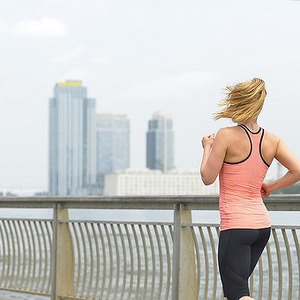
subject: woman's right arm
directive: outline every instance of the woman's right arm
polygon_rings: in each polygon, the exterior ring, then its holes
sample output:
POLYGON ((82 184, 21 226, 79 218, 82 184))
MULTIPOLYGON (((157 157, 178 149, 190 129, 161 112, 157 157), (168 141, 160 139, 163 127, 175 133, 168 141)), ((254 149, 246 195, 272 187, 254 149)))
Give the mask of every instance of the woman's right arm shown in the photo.
POLYGON ((300 180, 300 162, 298 158, 290 151, 282 140, 279 140, 275 156, 275 159, 285 167, 289 171, 285 175, 278 179, 272 182, 263 183, 261 192, 263 197, 267 197, 274 191, 294 184, 300 180))

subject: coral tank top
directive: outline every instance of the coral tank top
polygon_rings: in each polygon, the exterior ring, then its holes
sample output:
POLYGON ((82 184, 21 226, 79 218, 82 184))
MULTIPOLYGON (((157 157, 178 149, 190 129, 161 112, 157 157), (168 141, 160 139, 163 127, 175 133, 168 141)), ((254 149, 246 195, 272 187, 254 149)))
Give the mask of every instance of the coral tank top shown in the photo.
POLYGON ((219 175, 220 187, 219 208, 221 221, 220 226, 220 230, 224 230, 236 228, 242 228, 257 229, 270 227, 271 225, 268 212, 264 204, 260 193, 262 184, 269 166, 262 157, 261 146, 264 135, 264 129, 260 128, 257 132, 253 132, 243 125, 238 125, 245 130, 250 142, 250 152, 246 158, 240 162, 232 163, 224 162, 219 175))

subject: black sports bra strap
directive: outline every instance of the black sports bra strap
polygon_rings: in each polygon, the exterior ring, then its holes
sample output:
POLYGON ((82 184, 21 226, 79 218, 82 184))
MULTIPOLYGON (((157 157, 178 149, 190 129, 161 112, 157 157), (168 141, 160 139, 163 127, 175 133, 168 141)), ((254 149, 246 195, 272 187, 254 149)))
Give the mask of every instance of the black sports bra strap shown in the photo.
POLYGON ((262 134, 260 140, 259 146, 259 150, 260 156, 262 160, 268 168, 269 166, 270 168, 270 165, 264 158, 262 154, 262 143, 265 131, 264 130, 263 128, 262 130, 262 134))
POLYGON ((258 130, 259 131, 254 132, 249 129, 246 125, 242 124, 238 124, 238 126, 239 126, 245 130, 245 131, 250 133, 253 134, 258 134, 260 132, 262 128, 260 126, 258 130))

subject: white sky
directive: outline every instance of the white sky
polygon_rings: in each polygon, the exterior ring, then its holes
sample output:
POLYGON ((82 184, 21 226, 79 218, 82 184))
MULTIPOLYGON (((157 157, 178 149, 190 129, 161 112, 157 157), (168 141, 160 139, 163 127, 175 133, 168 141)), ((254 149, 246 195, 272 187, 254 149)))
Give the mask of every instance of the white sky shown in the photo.
POLYGON ((260 120, 262 126, 282 137, 293 151, 300 157, 299 123, 300 49, 300 1, 282 0, 89 0, 82 1, 33 0, 0 0, 0 105, 0 187, 47 188, 48 168, 48 102, 56 82, 68 79, 80 79, 88 89, 88 96, 97 99, 97 112, 126 113, 131 121, 131 167, 142 169, 145 165, 145 134, 148 121, 156 111, 163 111, 173 116, 175 131, 175 165, 180 168, 198 168, 202 152, 200 144, 201 137, 231 122, 212 120, 212 113, 217 110, 217 103, 223 97, 222 90, 225 86, 260 76, 267 82, 268 98, 260 120))

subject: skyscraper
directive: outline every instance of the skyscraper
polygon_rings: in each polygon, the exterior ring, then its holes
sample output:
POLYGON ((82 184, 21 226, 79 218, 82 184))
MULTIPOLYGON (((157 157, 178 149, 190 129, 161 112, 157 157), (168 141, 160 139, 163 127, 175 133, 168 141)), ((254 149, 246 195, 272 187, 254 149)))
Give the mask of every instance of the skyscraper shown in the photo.
POLYGON ((95 106, 95 99, 87 98, 87 90, 80 81, 67 80, 69 81, 57 83, 54 88, 54 95, 49 102, 49 195, 86 195, 91 193, 91 189, 96 183, 96 132, 95 123, 96 119, 95 106))
POLYGON ((120 114, 98 114, 97 117, 97 124, 96 128, 97 132, 97 183, 101 194, 104 188, 104 176, 119 170, 124 170, 129 168, 129 121, 126 115, 120 114))
POLYGON ((168 115, 156 113, 148 123, 147 139, 146 160, 146 164, 147 168, 152 169, 158 169, 164 172, 168 171, 174 168, 174 140, 173 123, 172 118, 168 115))

